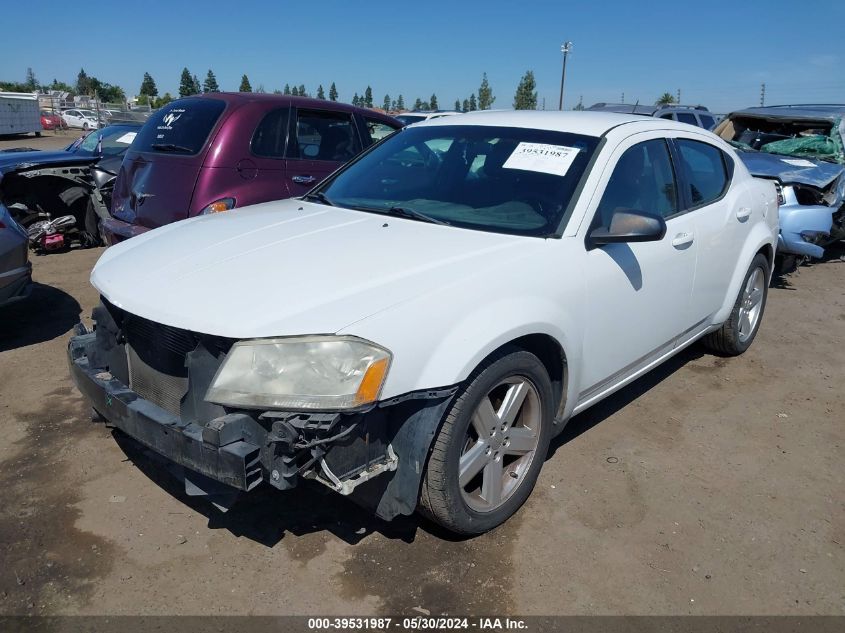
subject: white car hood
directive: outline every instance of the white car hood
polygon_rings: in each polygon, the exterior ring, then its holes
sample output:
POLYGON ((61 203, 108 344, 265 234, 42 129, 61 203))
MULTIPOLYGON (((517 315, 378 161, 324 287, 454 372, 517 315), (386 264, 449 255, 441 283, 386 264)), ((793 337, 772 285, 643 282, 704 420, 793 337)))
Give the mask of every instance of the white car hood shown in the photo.
POLYGON ((541 245, 543 240, 463 229, 291 200, 285 200, 187 220, 157 229, 108 249, 95 266, 90 281, 107 300, 120 308, 153 321, 188 330, 234 338, 248 338, 336 332, 371 315, 455 281, 456 277, 470 277, 524 256, 541 245))

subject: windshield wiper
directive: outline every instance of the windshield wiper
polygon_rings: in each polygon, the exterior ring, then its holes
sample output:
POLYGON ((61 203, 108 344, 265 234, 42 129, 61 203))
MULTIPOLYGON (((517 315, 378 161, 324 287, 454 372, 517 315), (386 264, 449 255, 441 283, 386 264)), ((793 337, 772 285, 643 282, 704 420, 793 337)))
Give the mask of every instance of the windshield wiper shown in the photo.
POLYGON ((185 146, 169 143, 156 143, 151 145, 151 148, 155 150, 169 152, 182 152, 193 153, 193 149, 185 146))
POLYGON ((385 214, 401 217, 442 225, 450 226, 451 224, 447 221, 435 218, 418 211, 411 208, 398 206, 394 206, 386 210, 385 214))
POLYGON ((311 192, 302 197, 303 200, 312 200, 325 205, 330 206, 337 206, 322 192, 311 192))

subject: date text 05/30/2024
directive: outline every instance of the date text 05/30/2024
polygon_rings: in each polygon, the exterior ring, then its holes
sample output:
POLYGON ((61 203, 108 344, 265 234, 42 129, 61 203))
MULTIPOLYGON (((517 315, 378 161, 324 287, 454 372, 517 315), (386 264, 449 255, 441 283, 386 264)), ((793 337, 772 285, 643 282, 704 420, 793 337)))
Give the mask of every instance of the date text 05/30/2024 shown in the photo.
POLYGON ((415 616, 411 617, 351 617, 309 618, 307 627, 312 631, 358 631, 362 630, 381 631, 397 630, 401 631, 424 630, 475 630, 489 632, 526 630, 527 626, 524 620, 511 618, 485 617, 472 618, 462 617, 440 617, 415 616))

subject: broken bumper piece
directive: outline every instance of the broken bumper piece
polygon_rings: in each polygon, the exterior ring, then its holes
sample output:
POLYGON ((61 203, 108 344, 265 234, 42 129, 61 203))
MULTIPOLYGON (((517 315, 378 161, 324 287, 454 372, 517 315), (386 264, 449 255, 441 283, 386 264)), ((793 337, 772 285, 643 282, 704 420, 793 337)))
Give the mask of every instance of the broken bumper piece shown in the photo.
POLYGON ((133 348, 133 325, 116 321, 103 306, 95 310, 96 332, 87 332, 81 323, 68 345, 70 372, 78 389, 107 422, 169 461, 185 468, 186 491, 192 495, 204 494, 222 510, 238 492, 251 490, 263 482, 283 491, 297 486, 300 478, 313 479, 373 510, 378 516, 389 520, 400 514, 410 514, 416 508, 425 461, 435 431, 457 387, 411 393, 378 404, 367 411, 351 413, 230 410, 204 401, 205 390, 226 354, 211 340, 197 339, 196 346, 183 356, 184 380, 181 398, 151 402, 161 384, 143 383, 137 365, 145 350, 133 348), (373 486, 360 486, 373 479, 373 486))

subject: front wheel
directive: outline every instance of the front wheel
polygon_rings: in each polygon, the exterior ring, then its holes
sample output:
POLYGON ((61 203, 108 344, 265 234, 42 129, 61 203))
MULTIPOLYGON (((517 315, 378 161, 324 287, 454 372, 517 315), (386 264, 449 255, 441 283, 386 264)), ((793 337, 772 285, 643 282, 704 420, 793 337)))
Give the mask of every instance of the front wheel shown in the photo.
POLYGON ((706 336, 703 340, 704 345, 713 352, 728 356, 735 356, 744 353, 751 345, 759 329, 766 303, 770 274, 768 259, 762 254, 756 254, 746 275, 728 320, 717 330, 706 336))
POLYGON ((86 131, 89 129, 89 126, 87 122, 85 122, 84 124, 83 122, 82 128, 85 132, 86 131))
POLYGON ((516 512, 529 496, 535 484, 548 450, 554 411, 554 399, 550 380, 544 365, 534 354, 512 347, 493 357, 472 374, 451 407, 435 440, 424 478, 421 497, 421 510, 439 524, 454 532, 464 534, 480 534, 501 524, 516 512))

